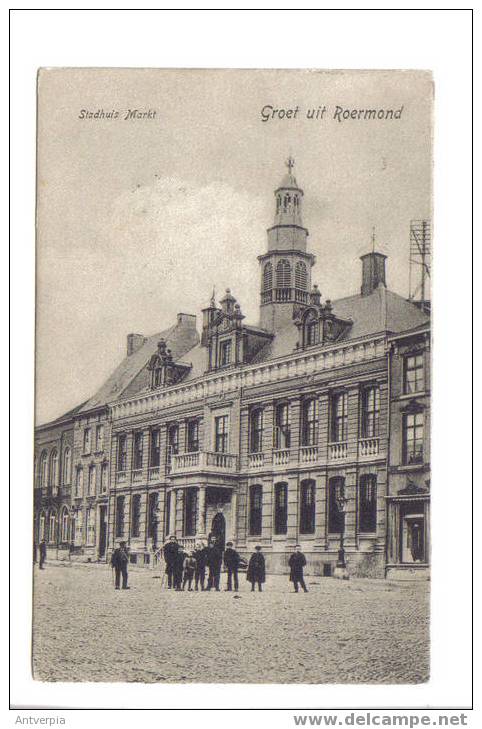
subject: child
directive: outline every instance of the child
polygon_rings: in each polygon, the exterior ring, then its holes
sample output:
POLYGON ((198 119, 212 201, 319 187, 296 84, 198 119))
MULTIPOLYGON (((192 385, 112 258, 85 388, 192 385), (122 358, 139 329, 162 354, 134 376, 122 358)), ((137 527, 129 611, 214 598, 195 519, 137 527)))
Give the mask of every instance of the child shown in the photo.
POLYGON ((186 557, 184 561, 184 574, 182 588, 184 590, 187 583, 188 585, 188 591, 192 591, 192 582, 194 575, 196 567, 196 561, 193 556, 193 552, 189 552, 186 557))

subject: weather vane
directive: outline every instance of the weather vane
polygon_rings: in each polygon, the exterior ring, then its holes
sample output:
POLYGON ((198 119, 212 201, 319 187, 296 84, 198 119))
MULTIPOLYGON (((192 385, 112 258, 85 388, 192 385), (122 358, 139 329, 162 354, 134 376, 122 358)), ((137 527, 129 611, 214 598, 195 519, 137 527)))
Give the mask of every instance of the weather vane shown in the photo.
POLYGON ((291 173, 291 171, 294 166, 295 162, 292 156, 290 155, 286 161, 286 166, 288 167, 289 171, 290 175, 291 173))

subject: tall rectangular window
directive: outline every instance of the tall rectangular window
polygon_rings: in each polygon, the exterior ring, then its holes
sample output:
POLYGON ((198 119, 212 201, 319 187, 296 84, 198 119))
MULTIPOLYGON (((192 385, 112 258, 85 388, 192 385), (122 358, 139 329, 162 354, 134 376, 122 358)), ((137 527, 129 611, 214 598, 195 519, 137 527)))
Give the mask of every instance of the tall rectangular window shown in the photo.
POLYGON ((121 434, 118 436, 117 451, 117 471, 124 472, 127 468, 127 437, 125 434, 121 434))
POLYGON ((291 434, 290 411, 288 403, 279 403, 276 407, 275 416, 274 449, 289 449, 291 444, 291 434))
POLYGON ((96 452, 99 452, 103 451, 104 447, 104 425, 100 424, 96 426, 96 452))
MULTIPOLYGON (((158 524, 158 502, 159 498, 158 493, 153 492, 149 494, 148 507, 148 537, 155 540, 158 524)), ((166 522, 166 529, 169 527, 168 522, 166 522)), ((170 492, 168 492, 167 496, 170 497, 170 492)))
POLYGON ((225 366, 231 363, 232 353, 232 349, 231 340, 227 340, 220 343, 220 366, 225 366))
POLYGON ((132 503, 131 510, 132 508, 131 525, 131 537, 140 537, 140 525, 141 503, 141 494, 135 494, 132 498, 132 503))
POLYGON ((215 451, 219 453, 226 453, 228 450, 228 417, 229 416, 225 415, 215 417, 215 451))
POLYGON ((143 452, 144 436, 142 432, 137 432, 134 434, 133 455, 133 470, 141 470, 143 467, 143 452))
POLYGON ((107 463, 103 463, 101 467, 101 493, 103 494, 107 492, 108 484, 108 465, 107 463))
POLYGON ((424 390, 424 360, 423 353, 405 357, 404 364, 404 392, 407 394, 420 392, 424 390))
POLYGON ((171 424, 168 429, 168 445, 170 454, 174 455, 178 454, 179 450, 179 426, 176 424, 171 424))
POLYGON ((363 389, 361 400, 362 405, 361 424, 361 438, 373 438, 379 435, 380 396, 380 394, 378 386, 371 386, 363 389))
POLYGON ((89 507, 86 511, 86 544, 91 546, 95 544, 95 507, 89 507))
POLYGON ((302 406, 302 429, 301 436, 302 446, 313 446, 317 444, 318 438, 318 403, 316 399, 311 399, 304 402, 302 406))
POLYGON ((287 533, 288 498, 288 487, 286 483, 277 483, 274 488, 274 533, 278 535, 282 535, 287 533))
POLYGON ((338 503, 338 497, 344 495, 344 485, 345 481, 343 477, 334 477, 329 480, 328 497, 328 529, 329 533, 341 533, 344 523, 344 515, 342 511, 340 511, 338 503))
POLYGON ((403 422, 404 456, 404 464, 412 464, 423 463, 423 450, 424 428, 424 412, 405 414, 403 422))
POLYGON ((359 489, 359 531, 367 533, 376 532, 377 522, 377 479, 375 474, 361 475, 359 489))
POLYGON ((75 491, 75 498, 79 498, 83 496, 83 469, 80 465, 76 470, 75 491))
POLYGON ((83 513, 82 508, 76 512, 75 523, 75 542, 77 545, 81 545, 83 541, 83 513))
POLYGON ((115 520, 115 529, 116 537, 120 538, 124 536, 125 524, 125 496, 118 496, 116 500, 115 520))
POLYGON ((199 452, 199 420, 195 419, 196 420, 189 420, 187 423, 187 440, 186 447, 187 452, 199 452))
POLYGON ((311 480, 301 481, 300 500, 300 533, 305 534, 313 534, 315 530, 315 482, 311 480))
POLYGON ((262 531, 262 485, 253 485, 250 487, 249 498, 249 535, 254 536, 261 535, 262 531))
POLYGON ((88 427, 84 429, 83 440, 83 453, 86 454, 90 454, 91 450, 91 429, 92 428, 88 427))
POLYGON ((196 523, 197 501, 197 488, 189 488, 184 491, 184 536, 188 537, 191 536, 195 536, 196 532, 196 523))
POLYGON ((332 415, 331 422, 331 442, 343 442, 347 440, 347 423, 348 419, 347 414, 347 405, 348 403, 347 392, 339 393, 332 396, 331 405, 331 411, 332 415))
POLYGON ((88 496, 95 496, 96 492, 96 469, 95 465, 90 465, 88 472, 88 496))
POLYGON ((160 429, 155 429, 151 431, 150 448, 150 467, 152 468, 160 466, 160 429))
POLYGON ((263 409, 257 408, 250 413, 250 429, 249 448, 251 453, 257 453, 262 452, 263 448, 263 409))

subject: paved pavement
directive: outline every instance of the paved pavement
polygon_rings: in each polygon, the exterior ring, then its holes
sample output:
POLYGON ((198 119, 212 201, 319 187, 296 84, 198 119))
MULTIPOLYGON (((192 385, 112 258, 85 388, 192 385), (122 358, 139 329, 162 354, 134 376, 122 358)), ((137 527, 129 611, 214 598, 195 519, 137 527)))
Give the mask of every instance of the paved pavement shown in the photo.
POLYGON ((48 564, 44 571, 34 570, 34 632, 33 661, 35 678, 48 681, 212 682, 267 683, 419 683, 429 679, 429 589, 427 583, 391 583, 381 580, 360 580, 341 581, 331 578, 308 577, 309 594, 295 594, 287 577, 268 576, 264 593, 250 593, 243 574, 238 598, 229 592, 177 593, 162 589, 158 573, 145 569, 131 570, 129 575, 131 590, 113 590, 111 569, 104 565, 72 565, 48 564))

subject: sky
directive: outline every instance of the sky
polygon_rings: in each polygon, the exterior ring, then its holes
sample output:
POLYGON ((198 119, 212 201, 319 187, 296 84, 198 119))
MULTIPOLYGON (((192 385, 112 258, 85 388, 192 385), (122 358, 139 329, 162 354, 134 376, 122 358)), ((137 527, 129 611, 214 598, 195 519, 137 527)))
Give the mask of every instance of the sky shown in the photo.
POLYGON ((249 323, 258 323, 260 268, 256 257, 266 250, 266 230, 274 223, 274 191, 286 171, 285 162, 290 153, 295 159, 294 173, 303 191, 303 221, 309 232, 308 248, 317 258, 312 277, 325 298, 335 299, 358 292, 361 282, 360 254, 370 251, 373 226, 377 249, 387 255, 387 287, 408 296, 410 220, 431 218, 432 133, 432 80, 429 73, 409 71, 275 71, 116 69, 47 69, 40 71, 38 105, 36 423, 49 421, 90 397, 125 356, 127 333, 151 335, 173 325, 177 312, 197 313, 200 328, 200 312, 215 288, 219 298, 230 287, 249 323), (403 109, 399 120, 333 119, 336 106, 348 109, 403 109), (299 108, 298 115, 261 121, 264 106, 287 110, 299 108), (118 119, 79 119, 81 111, 119 111, 118 119), (155 110, 154 118, 123 120, 128 109, 155 110), (322 119, 306 119, 306 110, 327 107, 322 119))

